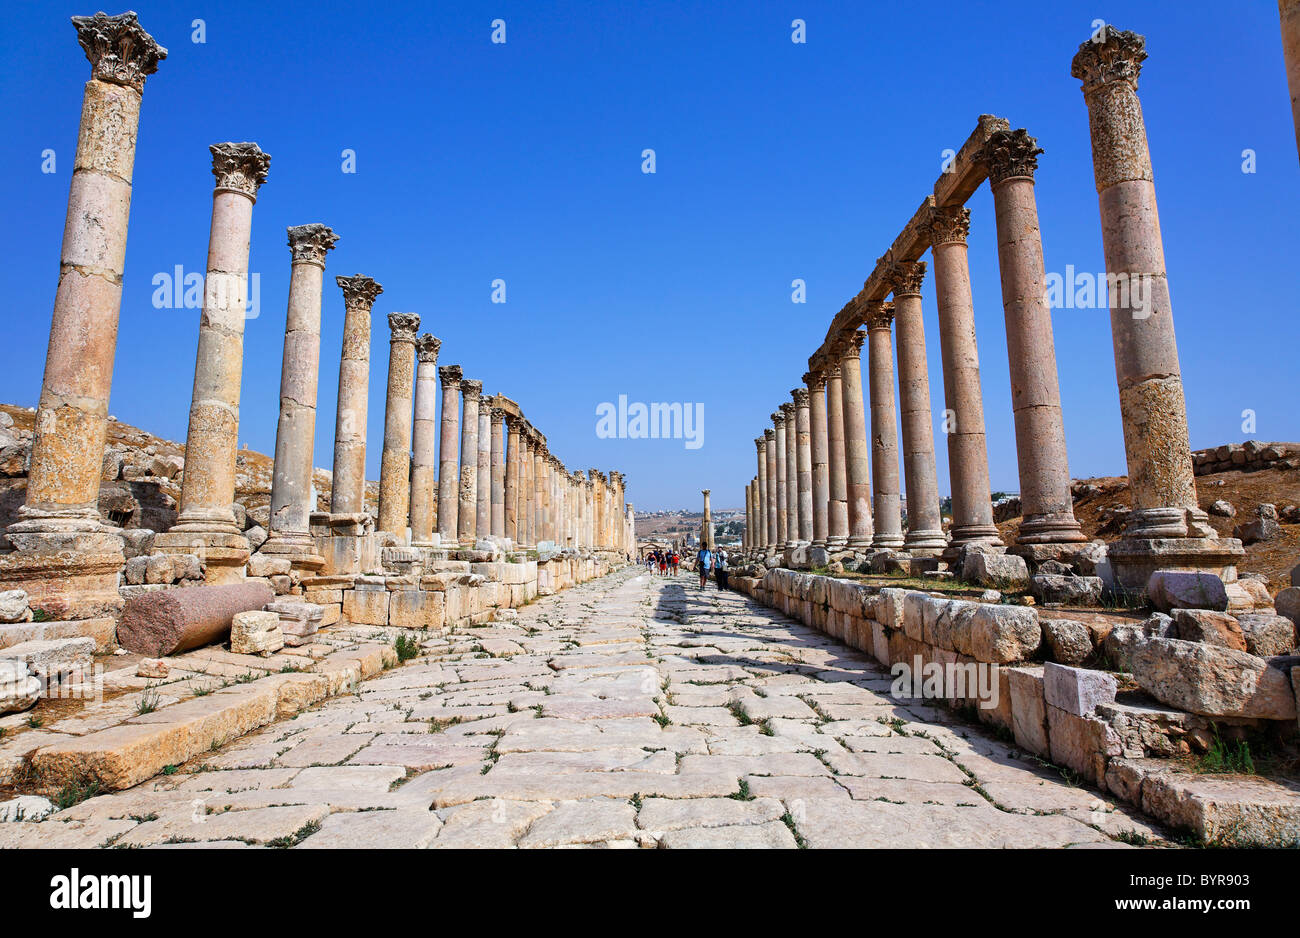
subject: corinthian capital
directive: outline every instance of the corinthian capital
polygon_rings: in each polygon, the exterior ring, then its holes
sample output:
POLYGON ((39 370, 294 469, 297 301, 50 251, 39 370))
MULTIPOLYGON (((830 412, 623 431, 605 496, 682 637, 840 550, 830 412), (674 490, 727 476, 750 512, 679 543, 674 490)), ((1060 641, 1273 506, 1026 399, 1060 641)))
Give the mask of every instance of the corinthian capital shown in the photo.
POLYGON ((785 419, 788 423, 792 423, 795 419, 795 404, 792 402, 785 402, 780 405, 780 409, 785 419))
POLYGON ((936 245, 957 243, 962 244, 966 243, 970 227, 970 209, 960 207, 941 208, 937 207, 932 210, 927 228, 931 245, 936 245))
POLYGON ((791 389, 791 394, 794 406, 799 407, 805 407, 809 406, 810 395, 809 390, 805 387, 791 389))
POLYGON ((757 450, 760 454, 764 452, 766 447, 766 437, 761 437, 754 440, 757 450))
POLYGON ((210 145, 213 161, 212 170, 216 180, 216 191, 234 191, 245 195, 255 202, 260 185, 266 181, 271 157, 260 149, 256 143, 246 142, 237 143, 228 142, 210 145))
POLYGON ((450 365, 439 367, 439 377, 441 386, 445 391, 459 388, 462 381, 463 372, 461 366, 457 365, 450 365))
POLYGON ((1082 81, 1082 89, 1085 95, 1106 84, 1118 81, 1126 82, 1136 91, 1142 63, 1147 57, 1144 37, 1136 33, 1104 26, 1098 34, 1081 44, 1072 62, 1071 75, 1082 81))
POLYGON ((311 263, 323 268, 325 264, 325 254, 332 249, 339 238, 329 227, 319 223, 313 223, 305 225, 287 228, 288 244, 291 249, 292 263, 311 263))
POLYGON ((418 360, 423 363, 436 363, 440 349, 441 341, 431 334, 426 333, 420 336, 416 342, 418 360))
POLYGON ((1015 130, 999 130, 990 135, 979 155, 979 161, 985 166, 992 184, 997 184, 1009 178, 1026 177, 1032 179, 1037 168, 1037 156, 1044 151, 1037 144, 1037 140, 1022 128, 1015 130))
POLYGON ((783 411, 778 410, 770 415, 770 418, 777 429, 784 427, 785 419, 785 415, 783 411))
MULTIPOLYGON (((841 338, 837 345, 838 353, 841 361, 858 358, 866 338, 866 333, 859 330, 855 330, 841 338)), ((892 321, 892 304, 875 304, 879 306, 886 306, 890 311, 890 321, 892 321)), ((868 329, 873 327, 873 320, 869 312, 867 320, 868 329)))
POLYGON ((824 389, 826 382, 826 376, 824 371, 818 371, 805 373, 803 379, 809 390, 814 393, 820 392, 824 389))
POLYGON ((895 296, 920 293, 926 270, 926 264, 922 261, 894 261, 888 271, 888 280, 895 296))
MULTIPOLYGON (((775 430, 771 428, 766 428, 764 431, 764 439, 769 446, 772 445, 775 438, 775 430)), ((774 420, 777 415, 773 415, 774 420)))
POLYGON ((461 380, 461 389, 464 401, 476 401, 480 399, 483 385, 481 381, 477 380, 461 380))
POLYGON ((350 277, 336 276, 336 284, 343 290, 345 304, 348 308, 359 307, 367 311, 372 307, 377 296, 383 292, 382 286, 368 276, 358 274, 350 277))
POLYGON ((391 332, 391 342, 415 342, 420 321, 418 314, 410 313, 389 313, 388 322, 391 332))
POLYGON ((167 57, 167 49, 156 42, 140 25, 134 11, 112 16, 100 12, 92 16, 73 16, 71 20, 78 35, 78 40, 92 66, 92 78, 98 80, 130 87, 142 94, 145 78, 156 71, 160 61, 167 57))

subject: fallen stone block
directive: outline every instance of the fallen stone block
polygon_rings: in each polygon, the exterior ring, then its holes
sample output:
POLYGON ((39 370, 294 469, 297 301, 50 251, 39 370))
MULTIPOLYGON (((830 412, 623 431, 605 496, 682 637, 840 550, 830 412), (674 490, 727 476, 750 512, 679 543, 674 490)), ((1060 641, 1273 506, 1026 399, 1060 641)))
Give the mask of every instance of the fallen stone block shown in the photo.
POLYGON ((310 603, 281 600, 265 604, 264 610, 277 615, 279 619, 279 628, 283 636, 285 645, 295 647, 310 643, 318 631, 324 615, 324 608, 310 603))
POLYGON ((1039 603, 1056 603, 1075 606, 1094 606, 1100 604, 1104 585, 1101 578, 1093 576, 1087 577, 1068 575, 1039 574, 1031 577, 1031 592, 1039 603))
POLYGON ((1296 700, 1287 675, 1264 659, 1238 650, 1177 639, 1145 638, 1131 649, 1130 662, 1134 679, 1151 696, 1171 706, 1201 715, 1288 720, 1296 720, 1296 700))
POLYGON ((1092 655, 1093 648, 1091 631, 1082 623, 1068 619, 1041 619, 1040 622, 1047 647, 1053 661, 1066 665, 1079 665, 1092 655))
POLYGON ((41 680, 30 675, 26 663, 19 660, 2 659, 0 663, 0 714, 23 711, 34 706, 39 699, 42 688, 41 680))
POLYGON ((1157 610, 1167 613, 1174 609, 1206 609, 1226 611, 1228 607, 1228 596, 1221 578, 1213 573, 1173 570, 1157 570, 1149 577, 1146 587, 1147 598, 1157 610))
POLYGON ((1297 647, 1296 624, 1287 616, 1264 613, 1248 613, 1238 616, 1237 622, 1243 635, 1247 652, 1265 658, 1293 653, 1297 647))
POLYGON ((59 681, 66 675, 79 674, 88 675, 95 650, 95 639, 85 637, 55 639, 33 640, 10 646, 4 650, 4 658, 23 662, 29 672, 48 685, 59 681))
POLYGON ((137 666, 136 676, 150 679, 164 679, 168 677, 170 672, 170 667, 163 659, 143 658, 137 666))
MULTIPOLYGON (((1042 633, 1037 614, 1033 609, 1022 607, 983 605, 975 606, 970 622, 971 655, 979 661, 1001 663, 1021 661, 1033 654, 1041 644, 1042 633)), ((975 554, 976 557, 999 556, 975 554)))
POLYGON ((1006 589, 1021 588, 1029 584, 1029 575, 1028 568, 1023 558, 1015 555, 977 552, 967 552, 961 571, 962 579, 974 583, 1006 589))
POLYGON ((284 647, 285 639, 280 627, 280 615, 275 612, 253 610, 237 613, 232 620, 230 646, 232 653, 268 656, 284 647))
POLYGON ((229 633, 234 614, 239 612, 260 609, 273 600, 273 592, 267 584, 255 581, 234 584, 190 587, 157 591, 133 597, 127 601, 118 630, 118 641, 126 650, 151 657, 163 657, 224 640, 229 633))
POLYGON ((1236 618, 1224 612, 1198 609, 1175 609, 1172 616, 1174 622, 1176 637, 1185 641, 1199 642, 1242 651, 1247 651, 1246 641, 1242 630, 1236 618))
POLYGON ((26 621, 31 618, 27 595, 25 591, 20 589, 0 591, 0 623, 14 623, 26 621))
POLYGON ((1118 686, 1114 676, 1106 672, 1065 666, 1049 662, 1044 665, 1043 675, 1045 700, 1050 705, 1076 716, 1091 716, 1099 704, 1114 702, 1118 686))
POLYGON ((1189 831, 1203 843, 1232 847, 1300 847, 1300 785, 1293 781, 1272 780, 1251 776, 1215 776, 1166 771, 1146 774, 1141 783, 1141 807, 1144 812, 1173 827, 1189 831))

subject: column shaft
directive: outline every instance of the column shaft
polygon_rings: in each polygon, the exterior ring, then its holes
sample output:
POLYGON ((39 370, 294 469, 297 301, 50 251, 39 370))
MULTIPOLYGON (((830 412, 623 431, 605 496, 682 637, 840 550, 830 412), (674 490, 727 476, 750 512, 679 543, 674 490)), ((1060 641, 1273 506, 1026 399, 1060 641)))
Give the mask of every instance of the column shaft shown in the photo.
POLYGON ((415 390, 411 480, 410 523, 412 531, 412 543, 420 545, 431 544, 434 525, 437 466, 436 450, 438 431, 437 406, 437 389, 438 385, 437 360, 441 341, 428 333, 419 337, 416 348, 418 359, 415 390))
MULTIPOLYGON (((855 330, 842 348, 840 360, 844 438, 846 455, 846 481, 849 533, 847 545, 857 551, 872 546, 897 546, 902 543, 900 536, 895 544, 881 542, 881 526, 889 523, 880 519, 882 506, 888 510, 888 502, 880 499, 880 476, 875 476, 875 524, 873 528, 872 493, 873 489, 871 471, 873 460, 878 474, 882 452, 873 446, 869 456, 867 440, 860 353, 865 334, 855 330)), ((873 335, 869 358, 872 366, 870 387, 873 443, 879 443, 876 432, 877 392, 874 366, 876 341, 873 335)), ((893 431, 892 357, 890 361, 889 414, 889 431, 893 431)), ((895 458, 895 480, 893 508, 897 515, 897 471, 895 458)))
POLYGON ((797 513, 794 538, 800 545, 808 545, 813 539, 813 502, 812 479, 811 430, 809 392, 805 386, 791 391, 794 406, 795 426, 796 490, 797 513))
POLYGON ((755 439, 757 457, 758 483, 758 496, 755 504, 754 521, 755 525, 754 536, 751 540, 751 546, 757 549, 765 548, 768 542, 767 529, 767 512, 766 508, 768 497, 767 454, 767 440, 761 437, 755 439))
POLYGON ((437 522, 440 544, 449 546, 457 543, 459 493, 460 391, 463 375, 461 367, 457 365, 439 367, 439 375, 442 392, 439 450, 437 522))
POLYGON ((809 414, 811 438, 810 444, 812 501, 812 546, 825 550, 828 537, 829 503, 828 431, 824 376, 819 372, 804 375, 809 395, 809 414))
POLYGON ((406 542, 410 508, 411 451, 416 343, 419 318, 416 314, 391 313, 388 318, 391 334, 383 445, 380 474, 378 530, 392 533, 401 542, 406 542))
POLYGON ((507 449, 505 457, 504 480, 504 527, 503 536, 509 539, 515 544, 522 543, 519 527, 519 516, 518 505, 520 493, 520 453, 521 439, 518 418, 508 414, 505 419, 506 425, 506 443, 507 449))
POLYGON ((461 426, 461 449, 460 453, 457 525, 457 540, 461 545, 472 547, 474 542, 477 510, 478 448, 479 412, 482 382, 473 380, 461 380, 461 391, 463 411, 461 426))
POLYGON ((365 462, 372 305, 383 288, 371 278, 358 274, 351 277, 337 277, 336 282, 344 293, 345 313, 340 363, 330 509, 331 514, 359 514, 365 512, 365 462))
POLYGON ((766 445, 766 464, 768 484, 765 505, 767 535, 765 545, 766 550, 770 552, 779 549, 781 541, 779 507, 779 462, 776 454, 783 449, 783 441, 778 441, 774 427, 765 428, 764 434, 766 445))
POLYGON ((828 474, 827 547, 830 551, 846 547, 850 531, 847 486, 847 462, 844 415, 843 385, 840 365, 837 360, 826 368, 826 409, 828 474))
POLYGON ((776 437, 777 517, 777 531, 775 545, 777 550, 783 550, 787 541, 789 504, 788 497, 790 491, 787 460, 787 435, 796 429, 792 426, 787 428, 784 410, 772 414, 776 437))
POLYGON ((491 406, 486 402, 482 402, 479 409, 477 447, 477 469, 475 531, 476 538, 485 538, 491 536, 492 496, 492 443, 493 421, 491 414, 491 406))
POLYGON ((490 467, 491 507, 490 534, 497 538, 504 538, 508 536, 506 532, 506 466, 504 413, 494 408, 491 413, 490 467))

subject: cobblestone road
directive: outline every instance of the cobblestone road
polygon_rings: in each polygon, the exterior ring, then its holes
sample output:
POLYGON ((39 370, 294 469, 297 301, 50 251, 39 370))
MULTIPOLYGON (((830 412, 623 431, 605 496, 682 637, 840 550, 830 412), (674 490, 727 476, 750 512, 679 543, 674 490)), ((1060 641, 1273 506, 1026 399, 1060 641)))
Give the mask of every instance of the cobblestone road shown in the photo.
POLYGON ((950 712, 918 701, 890 699, 888 674, 866 657, 737 593, 699 592, 694 578, 658 579, 632 568, 520 609, 517 619, 426 642, 427 654, 291 720, 275 723, 175 772, 128 791, 90 799, 39 823, 0 824, 0 846, 556 847, 1125 847, 1124 839, 1160 836, 1143 821, 950 712))

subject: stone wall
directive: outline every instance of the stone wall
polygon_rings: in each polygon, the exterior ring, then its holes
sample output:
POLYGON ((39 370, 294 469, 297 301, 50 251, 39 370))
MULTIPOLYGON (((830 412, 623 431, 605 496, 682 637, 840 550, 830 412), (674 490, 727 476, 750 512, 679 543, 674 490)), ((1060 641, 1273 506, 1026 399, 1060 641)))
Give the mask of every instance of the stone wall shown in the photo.
POLYGON ((1256 471, 1269 468, 1300 468, 1300 444, 1279 442, 1266 442, 1255 440, 1249 440, 1242 444, 1228 444, 1213 448, 1196 451, 1192 453, 1195 475, 1204 475, 1228 471, 1256 471))

